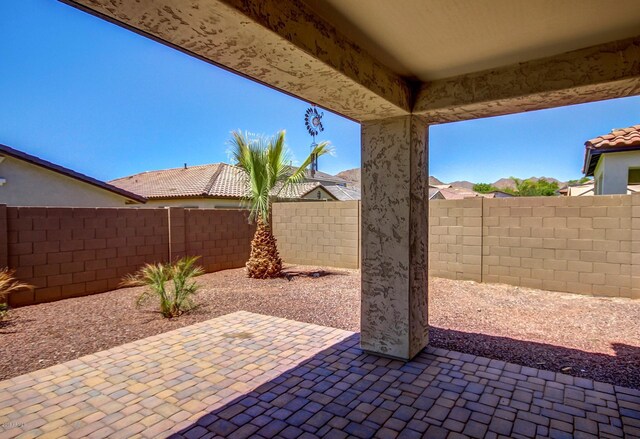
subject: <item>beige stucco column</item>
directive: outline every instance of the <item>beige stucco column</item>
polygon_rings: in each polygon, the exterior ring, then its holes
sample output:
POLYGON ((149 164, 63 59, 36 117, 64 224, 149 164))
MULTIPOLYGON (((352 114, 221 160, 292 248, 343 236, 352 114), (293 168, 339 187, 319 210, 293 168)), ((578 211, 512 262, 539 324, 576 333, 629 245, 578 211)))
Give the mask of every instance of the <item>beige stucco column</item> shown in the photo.
POLYGON ((364 350, 392 357, 408 360, 415 356, 428 342, 427 299, 428 180, 427 125, 425 121, 416 116, 403 116, 383 120, 364 122, 362 128, 362 236, 361 346, 364 350))

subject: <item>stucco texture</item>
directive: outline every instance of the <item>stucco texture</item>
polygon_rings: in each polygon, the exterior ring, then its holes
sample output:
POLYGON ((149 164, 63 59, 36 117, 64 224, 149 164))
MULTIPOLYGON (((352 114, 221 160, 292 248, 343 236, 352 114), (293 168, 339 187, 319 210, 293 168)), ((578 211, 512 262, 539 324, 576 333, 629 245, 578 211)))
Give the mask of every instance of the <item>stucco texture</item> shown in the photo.
MULTIPOLYGON (((0 187, 0 204, 5 204, 9 206, 50 206, 73 207, 124 207, 128 199, 109 191, 78 180, 11 157, 5 157, 0 164, 0 177, 6 179, 6 183, 0 187)), ((141 206, 137 202, 135 206, 141 206)))
POLYGON ((426 146, 426 124, 418 118, 410 116, 365 123, 362 127, 362 177, 362 345, 363 349, 399 358, 411 358, 427 344, 427 210, 426 183, 427 179, 426 146))

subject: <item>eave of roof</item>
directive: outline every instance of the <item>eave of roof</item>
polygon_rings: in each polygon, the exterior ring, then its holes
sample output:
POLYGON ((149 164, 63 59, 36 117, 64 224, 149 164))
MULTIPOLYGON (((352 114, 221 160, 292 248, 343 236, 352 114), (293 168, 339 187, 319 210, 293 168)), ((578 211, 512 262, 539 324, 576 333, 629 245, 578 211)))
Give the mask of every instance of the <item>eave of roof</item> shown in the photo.
POLYGON ((614 130, 610 133, 588 140, 585 144, 585 157, 582 172, 587 176, 593 176, 596 167, 599 159, 602 154, 607 153, 626 152, 640 150, 640 125, 635 125, 630 127, 621 129, 614 130))
POLYGON ((12 148, 6 145, 0 144, 0 154, 4 154, 31 164, 83 182, 132 200, 142 203, 146 203, 147 199, 141 196, 88 176, 64 167, 12 148))

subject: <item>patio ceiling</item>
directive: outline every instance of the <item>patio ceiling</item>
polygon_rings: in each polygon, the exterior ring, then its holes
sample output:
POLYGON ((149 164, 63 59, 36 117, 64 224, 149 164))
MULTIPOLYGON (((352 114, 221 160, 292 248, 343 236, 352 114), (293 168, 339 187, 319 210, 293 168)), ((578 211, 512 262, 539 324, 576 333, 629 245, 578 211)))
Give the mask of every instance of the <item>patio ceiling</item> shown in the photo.
POLYGON ((632 37, 640 33, 640 3, 636 0, 605 1, 599 0, 419 0, 304 0, 309 7, 359 45, 398 74, 422 81, 432 81, 556 55, 594 45, 632 37))
POLYGON ((248 1, 236 0, 140 0, 62 0, 196 56, 359 121, 372 120, 415 113, 425 116, 432 123, 469 119, 640 94, 640 3, 634 0, 621 0, 613 4, 605 0, 568 0, 564 2, 549 0, 439 0, 435 1, 329 0, 300 2, 279 0, 248 1))

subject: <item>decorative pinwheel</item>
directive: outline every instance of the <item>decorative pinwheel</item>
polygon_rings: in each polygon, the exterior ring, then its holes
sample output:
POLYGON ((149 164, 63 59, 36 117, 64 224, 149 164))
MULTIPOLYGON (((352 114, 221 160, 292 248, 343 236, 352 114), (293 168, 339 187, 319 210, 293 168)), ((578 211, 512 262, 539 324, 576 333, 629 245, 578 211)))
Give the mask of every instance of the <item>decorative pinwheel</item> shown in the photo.
POLYGON ((305 115, 305 124, 308 131, 311 136, 315 138, 320 132, 324 131, 323 125, 321 120, 323 116, 323 112, 318 112, 314 105, 306 110, 305 115))

